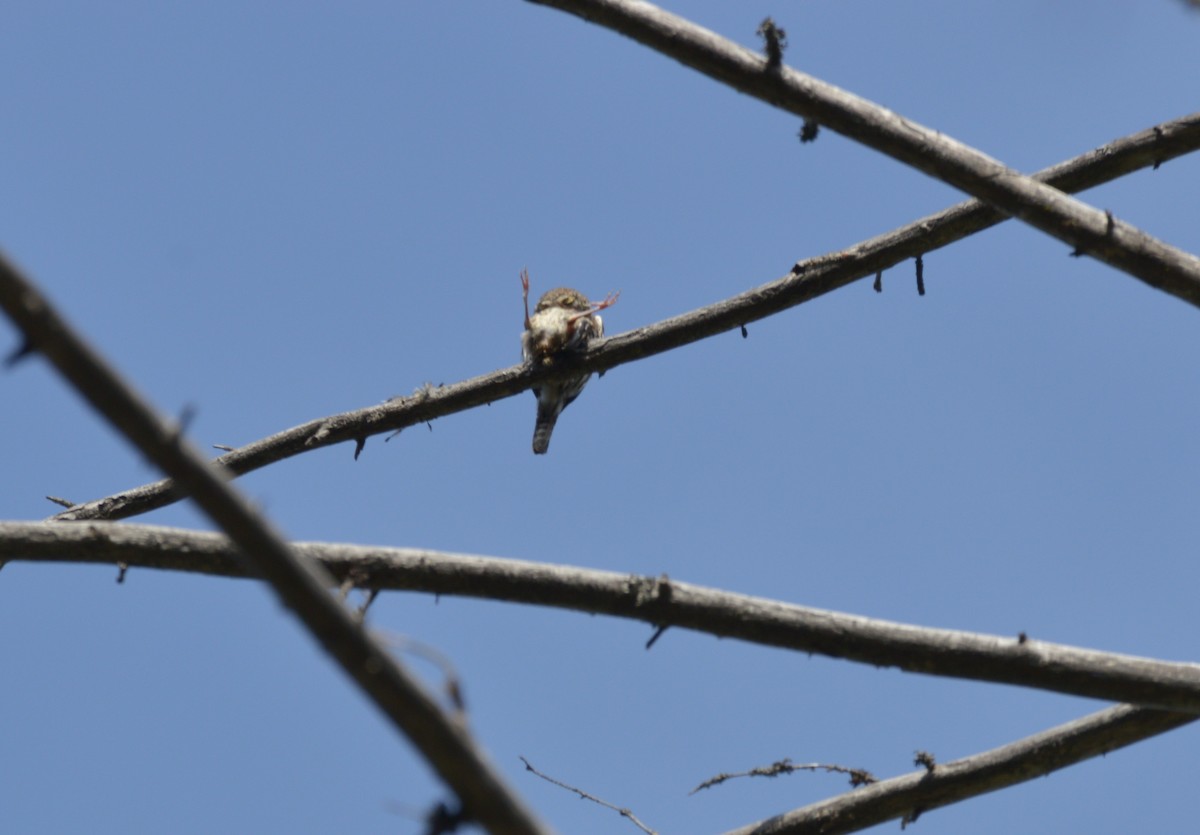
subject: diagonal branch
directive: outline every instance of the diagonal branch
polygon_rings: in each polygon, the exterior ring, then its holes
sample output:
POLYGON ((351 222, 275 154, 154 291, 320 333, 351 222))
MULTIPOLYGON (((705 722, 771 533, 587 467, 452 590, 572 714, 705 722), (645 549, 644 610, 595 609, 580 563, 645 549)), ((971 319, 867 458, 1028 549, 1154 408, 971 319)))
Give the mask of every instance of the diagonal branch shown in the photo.
MULTIPOLYGON (((599 372, 722 333, 799 305, 910 258, 945 246, 1006 220, 1002 214, 977 200, 969 200, 841 251, 801 261, 786 276, 723 301, 594 344, 579 365, 599 372)), ((316 419, 252 443, 215 459, 230 472, 238 476, 307 451, 349 441, 364 441, 370 435, 401 429, 518 394, 545 377, 516 366, 443 387, 431 388, 380 405, 316 419)), ((1200 148, 1200 114, 1191 114, 1118 140, 1037 173, 1035 177, 1066 191, 1084 190, 1200 148)), ((52 517, 58 520, 123 519, 166 506, 181 498, 167 479, 79 505, 52 517)))
POLYGON ((960 142, 841 89, 747 49, 693 23, 641 0, 531 0, 610 28, 738 90, 787 111, 816 122, 958 188, 1073 246, 1078 254, 1086 254, 1192 304, 1200 307, 1200 258, 1169 245, 1118 219, 1019 172, 960 142))
POLYGON ((725 835, 831 835, 858 831, 897 817, 912 823, 923 812, 1033 779, 1195 721, 1197 716, 1119 705, 980 754, 885 780, 726 833, 725 835))
POLYGON ((573 786, 542 772, 532 765, 526 757, 522 756, 520 758, 527 770, 542 779, 558 787, 573 793, 583 800, 589 800, 599 805, 614 811, 631 822, 636 827, 648 835, 659 835, 656 831, 646 825, 628 808, 615 805, 577 787, 573 786))
MULTIPOLYGON (((1157 660, 1028 639, 922 627, 791 604, 671 580, 518 560, 454 554, 429 550, 314 543, 295 544, 295 551, 323 564, 337 582, 349 579, 365 589, 417 591, 532 604, 643 621, 659 628, 680 627, 717 636, 927 674, 1024 686, 1081 696, 1200 714, 1200 665, 1157 660)), ((158 527, 104 523, 77 525, 0 522, 0 559, 69 560, 165 568, 232 576, 250 576, 227 539, 218 535, 158 527)))
POLYGON ((423 687, 383 647, 379 646, 328 591, 334 580, 318 563, 296 554, 228 483, 224 470, 207 462, 181 435, 181 430, 165 421, 88 346, 55 311, 46 297, 0 254, 0 304, 25 335, 25 346, 10 362, 36 350, 45 356, 91 406, 124 434, 150 460, 173 477, 238 547, 239 557, 269 581, 285 605, 292 609, 315 639, 374 703, 413 743, 457 796, 467 814, 493 833, 541 833, 549 831, 504 783, 461 722, 453 721, 423 687))

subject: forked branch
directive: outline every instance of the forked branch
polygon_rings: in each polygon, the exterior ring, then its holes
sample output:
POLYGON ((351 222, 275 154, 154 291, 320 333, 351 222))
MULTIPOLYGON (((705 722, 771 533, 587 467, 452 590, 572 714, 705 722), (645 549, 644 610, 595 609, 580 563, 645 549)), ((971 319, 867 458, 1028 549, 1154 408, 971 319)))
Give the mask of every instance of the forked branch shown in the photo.
POLYGON ((975 149, 869 101, 750 50, 642 0, 530 0, 538 4, 555 7, 617 31, 746 94, 831 129, 955 187, 1071 245, 1077 254, 1086 254, 1192 304, 1200 307, 1200 258, 1165 243, 1099 209, 1090 206, 1033 177, 1025 176, 975 149))
POLYGON ((166 422, 73 331, 38 288, 0 255, 0 305, 21 330, 25 341, 20 357, 36 351, 46 357, 78 392, 151 461, 173 477, 238 547, 238 556, 269 582, 285 605, 293 611, 321 646, 400 731, 404 733, 457 796, 470 817, 493 833, 541 833, 549 831, 505 784, 461 723, 451 718, 417 680, 367 633, 330 591, 335 582, 321 565, 295 553, 227 482, 222 469, 207 462, 181 435, 179 428, 166 422))

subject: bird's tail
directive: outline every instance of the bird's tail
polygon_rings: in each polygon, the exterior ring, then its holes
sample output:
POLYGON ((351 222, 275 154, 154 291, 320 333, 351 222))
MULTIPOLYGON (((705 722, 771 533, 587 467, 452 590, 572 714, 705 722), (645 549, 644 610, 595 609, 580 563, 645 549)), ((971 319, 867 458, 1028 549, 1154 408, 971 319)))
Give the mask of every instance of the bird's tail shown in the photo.
POLYGON ((557 420, 562 410, 558 402, 545 403, 539 398, 536 420, 532 444, 534 454, 543 454, 547 452, 551 436, 557 420))

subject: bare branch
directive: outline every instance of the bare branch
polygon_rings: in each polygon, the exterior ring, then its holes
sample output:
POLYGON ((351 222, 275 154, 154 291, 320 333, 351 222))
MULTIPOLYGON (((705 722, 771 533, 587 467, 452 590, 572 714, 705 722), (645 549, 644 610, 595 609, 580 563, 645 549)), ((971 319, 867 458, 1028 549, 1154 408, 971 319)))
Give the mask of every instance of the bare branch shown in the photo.
POLYGON ((727 833, 725 835, 799 835, 855 832, 897 817, 911 822, 924 812, 1049 774, 1054 771, 1195 721, 1194 716, 1119 705, 1000 747, 973 756, 885 780, 843 794, 727 833))
POLYGON ((648 827, 635 816, 629 808, 617 806, 576 787, 549 776, 536 769, 524 756, 520 757, 527 770, 544 780, 559 787, 576 794, 582 799, 589 800, 611 810, 615 811, 630 821, 641 830, 649 835, 657 835, 656 831, 648 827))
POLYGON ((728 773, 721 773, 702 782, 688 793, 692 795, 732 779, 747 777, 765 777, 772 778, 798 771, 823 771, 829 773, 839 773, 849 775, 852 787, 869 785, 879 781, 867 770, 832 764, 815 763, 797 764, 786 758, 765 766, 757 767, 744 772, 728 773))
POLYGON ((1089 255, 1196 306, 1200 306, 1200 258, 1167 244, 1122 221, 1111 221, 1104 211, 1091 207, 962 143, 839 88, 771 60, 642 0, 533 0, 610 28, 736 89, 799 116, 814 121, 964 191, 1073 246, 1076 253, 1089 255))
POLYGON ((76 335, 39 290, 0 255, 0 303, 37 352, 42 353, 96 410, 121 431, 143 454, 173 478, 237 545, 241 556, 269 581, 285 605, 292 609, 315 639, 420 751, 443 780, 458 796, 468 814, 492 832, 540 833, 548 831, 505 784, 461 724, 451 720, 416 678, 412 677, 385 649, 377 644, 329 591, 335 582, 320 564, 296 554, 228 483, 222 468, 210 464, 180 436, 180 428, 165 421, 90 348, 76 335))
MULTIPOLYGON (((594 342, 575 367, 602 371, 735 329, 799 305, 906 260, 940 248, 1006 220, 1001 213, 974 199, 840 251, 798 262, 787 276, 725 300, 643 328, 594 342)), ((518 365, 448 386, 423 388, 410 397, 399 398, 380 405, 314 420, 252 443, 214 459, 230 473, 241 475, 304 452, 348 441, 356 442, 356 455, 369 435, 394 431, 518 394, 555 372, 530 373, 518 365)), ((1040 172, 1035 177, 1065 191, 1078 191, 1099 185, 1141 168, 1153 166, 1200 148, 1200 114, 1194 114, 1138 132, 1040 172)), ((76 506, 52 518, 65 521, 127 518, 168 505, 181 498, 168 479, 76 506)))
MULTIPOLYGON (((699 586, 660 577, 644 577, 558 565, 412 549, 307 543, 296 543, 294 550, 324 565, 331 574, 330 588, 349 575, 375 589, 405 590, 525 603, 640 620, 657 627, 680 627, 719 636, 926 674, 1019 685, 1088 697, 1200 713, 1200 665, 1155 660, 1034 640, 1026 635, 1007 637, 923 627, 812 608, 699 586)), ((105 523, 63 525, 41 522, 0 522, 0 559, 115 563, 234 576, 251 576, 228 541, 219 535, 159 527, 105 523)))

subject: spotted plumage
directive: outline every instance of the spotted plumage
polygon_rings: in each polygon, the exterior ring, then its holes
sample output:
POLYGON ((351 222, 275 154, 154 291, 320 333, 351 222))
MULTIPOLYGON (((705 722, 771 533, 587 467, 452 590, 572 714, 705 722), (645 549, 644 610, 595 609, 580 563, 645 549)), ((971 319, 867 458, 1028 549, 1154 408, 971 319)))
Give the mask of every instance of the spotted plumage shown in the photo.
MULTIPOLYGON (((538 301, 531 317, 528 304, 529 281, 527 271, 522 271, 521 277, 525 307, 525 330, 522 335, 521 345, 524 361, 539 366, 550 366, 562 355, 583 350, 590 339, 603 336, 603 319, 597 314, 614 303, 620 293, 610 295, 599 304, 591 304, 583 294, 569 288, 556 288, 544 293, 538 301)), ((563 409, 577 398, 590 378, 589 372, 565 380, 542 384, 533 389, 538 403, 532 448, 535 454, 544 454, 547 450, 555 424, 563 409)))

